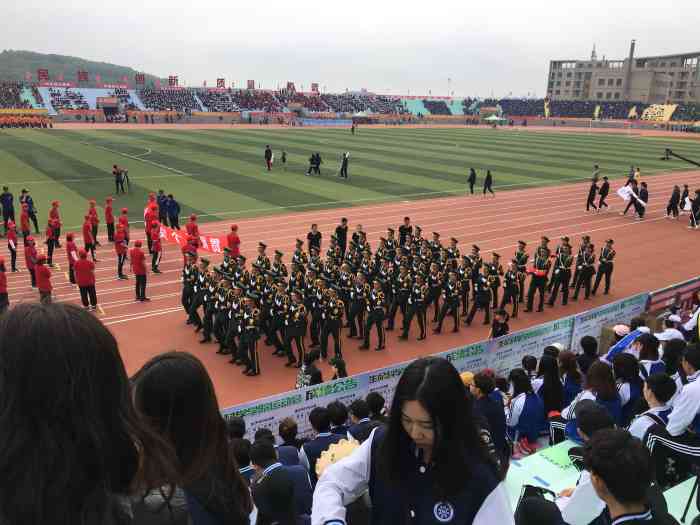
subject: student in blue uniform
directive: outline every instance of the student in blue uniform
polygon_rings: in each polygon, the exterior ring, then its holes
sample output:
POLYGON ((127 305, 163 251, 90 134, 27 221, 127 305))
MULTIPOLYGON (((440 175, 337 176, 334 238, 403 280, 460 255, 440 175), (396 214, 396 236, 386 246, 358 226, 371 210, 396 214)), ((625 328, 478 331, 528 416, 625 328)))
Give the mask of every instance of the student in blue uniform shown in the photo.
POLYGON ((666 372, 666 365, 664 361, 659 358, 659 350, 660 342, 657 337, 649 333, 644 333, 638 337, 632 347, 639 352, 639 368, 641 376, 644 379, 653 374, 666 372))
POLYGON ((330 432, 346 437, 348 429, 348 409, 341 401, 335 401, 330 403, 327 407, 331 424, 330 432))
POLYGON ((672 409, 670 402, 676 392, 676 383, 671 377, 663 373, 657 373, 649 376, 644 383, 643 392, 643 396, 649 408, 643 413, 635 417, 628 429, 631 434, 643 441, 648 429, 655 424, 666 426, 670 414, 672 409))
POLYGON ((390 422, 387 428, 379 428, 352 454, 326 469, 315 490, 311 525, 345 525, 346 512, 344 502, 355 500, 368 489, 372 502, 372 525, 392 525, 398 523, 414 523, 424 525, 436 525, 444 523, 483 525, 509 525, 514 523, 506 491, 498 476, 496 463, 482 440, 461 380, 455 368, 446 359, 431 357, 416 360, 405 369, 398 383, 392 403, 390 422))
POLYGON ((568 406, 581 391, 583 379, 582 375, 578 368, 577 357, 573 352, 566 350, 561 352, 558 358, 560 375, 562 380, 564 396, 563 401, 563 406, 568 406))
POLYGON ((529 377, 523 369, 515 368, 509 375, 508 379, 512 389, 512 395, 506 411, 506 421, 509 434, 515 446, 516 454, 530 454, 536 449, 536 443, 539 437, 547 428, 547 422, 545 415, 544 404, 542 400, 533 390, 529 377))
POLYGON ((313 428, 316 433, 316 437, 308 442, 303 444, 299 452, 300 463, 308 469, 314 484, 316 480, 316 464, 322 453, 332 445, 342 440, 343 436, 331 433, 330 428, 331 423, 327 409, 322 407, 316 407, 309 413, 309 420, 313 428))

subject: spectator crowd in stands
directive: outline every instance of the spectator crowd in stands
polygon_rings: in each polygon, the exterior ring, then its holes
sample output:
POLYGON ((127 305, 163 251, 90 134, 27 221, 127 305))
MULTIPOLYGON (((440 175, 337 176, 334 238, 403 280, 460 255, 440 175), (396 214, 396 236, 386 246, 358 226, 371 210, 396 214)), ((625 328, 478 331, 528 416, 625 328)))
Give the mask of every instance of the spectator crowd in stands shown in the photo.
POLYGON ((143 103, 147 108, 159 111, 175 111, 180 112, 203 111, 195 98, 193 92, 187 89, 162 89, 158 90, 151 88, 145 88, 143 91, 139 92, 139 96, 143 103))
POLYGON ((700 104, 686 103, 688 104, 679 104, 673 114, 671 118, 672 121, 695 122, 700 120, 700 104))
POLYGON ((0 109, 11 108, 13 109, 18 108, 31 108, 30 104, 21 99, 22 84, 18 82, 0 82, 0 109))
POLYGON ((450 115, 452 114, 446 103, 442 100, 435 100, 423 99, 423 104, 429 112, 433 115, 450 115))
POLYGON ((74 110, 83 110, 90 109, 89 105, 84 96, 80 91, 72 90, 68 88, 63 89, 57 88, 49 88, 50 102, 54 109, 59 110, 63 109, 74 110))
POLYGON ((214 90, 202 89, 197 92, 198 98, 210 112, 232 112, 239 111, 239 106, 233 101, 230 89, 226 90, 214 90))

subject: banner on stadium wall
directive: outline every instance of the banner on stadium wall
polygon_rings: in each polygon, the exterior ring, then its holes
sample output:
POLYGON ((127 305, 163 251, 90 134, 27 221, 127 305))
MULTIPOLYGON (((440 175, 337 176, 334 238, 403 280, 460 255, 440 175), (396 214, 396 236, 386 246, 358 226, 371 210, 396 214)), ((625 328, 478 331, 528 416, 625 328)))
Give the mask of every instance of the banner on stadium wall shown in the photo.
POLYGON ((485 360, 490 368, 494 369, 497 375, 505 375, 512 369, 521 366, 522 358, 526 355, 533 355, 539 358, 544 348, 555 343, 563 345, 564 349, 569 349, 574 325, 574 316, 552 321, 509 334, 500 338, 490 341, 489 357, 485 360))
POLYGON ((24 108, 0 108, 0 114, 23 115, 28 116, 26 115, 44 116, 48 114, 48 109, 24 108))
MULTIPOLYGON (((200 244, 198 250, 202 250, 211 253, 219 254, 223 253, 223 249, 227 246, 227 239, 224 237, 217 237, 205 235, 200 235, 199 238, 200 244)), ((160 229, 160 238, 183 247, 187 245, 187 234, 179 230, 175 230, 161 224, 160 229)), ((146 211, 144 209, 144 217, 146 211)))
POLYGON ((641 315, 645 310, 649 297, 649 293, 643 293, 584 312, 575 315, 573 331, 571 339, 571 347, 574 352, 582 352, 579 342, 582 337, 588 335, 598 338, 600 336, 603 326, 629 322, 631 318, 641 315))
POLYGON ((128 84, 126 83, 97 83, 96 86, 97 88, 110 89, 128 89, 128 84))
POLYGON ((66 88, 72 88, 76 87, 76 83, 68 81, 43 81, 39 83, 39 87, 45 87, 66 88))

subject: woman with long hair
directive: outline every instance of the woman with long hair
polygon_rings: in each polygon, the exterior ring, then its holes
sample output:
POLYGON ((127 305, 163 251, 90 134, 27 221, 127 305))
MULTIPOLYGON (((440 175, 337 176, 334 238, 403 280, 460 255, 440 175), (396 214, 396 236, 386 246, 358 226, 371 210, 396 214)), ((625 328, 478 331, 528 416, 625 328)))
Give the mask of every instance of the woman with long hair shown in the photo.
POLYGON ((617 425, 622 423, 622 406, 611 367, 604 362, 598 361, 591 364, 586 375, 585 387, 574 399, 571 403, 562 410, 561 416, 550 419, 550 436, 552 443, 558 443, 566 439, 572 440, 581 443, 581 438, 578 433, 575 412, 576 404, 585 399, 593 400, 605 407, 617 425))
POLYGON ((545 418, 552 411, 560 412, 564 405, 564 394, 563 385, 559 373, 559 369, 557 359, 547 355, 543 355, 540 359, 537 370, 537 376, 532 382, 533 391, 543 400, 545 418))
POLYGON ((211 522, 234 525, 247 524, 252 507, 251 498, 246 483, 240 474, 228 442, 225 422, 220 412, 212 382, 201 361, 191 354, 180 352, 169 352, 154 357, 143 366, 133 378, 133 391, 134 403, 138 412, 144 415, 155 430, 172 444, 177 454, 179 469, 176 477, 168 481, 185 491, 188 508, 193 516, 206 516, 211 522))
POLYGON ((499 481, 495 458, 488 453, 486 445, 482 442, 471 405, 456 369, 446 359, 431 357, 416 360, 405 369, 396 387, 387 428, 378 427, 357 450, 325 470, 316 487, 313 503, 312 523, 345 523, 345 502, 355 500, 369 488, 372 504, 372 525, 389 525, 410 523, 435 524, 449 522, 479 525, 512 524, 513 519, 504 487, 499 481))
POLYGON ((640 403, 642 400, 642 391, 643 383, 640 377, 640 364, 636 357, 630 353, 620 353, 613 360, 613 372, 616 382, 622 408, 622 425, 626 427, 630 424, 634 416, 643 411, 640 403))
POLYGON ((567 350, 560 353, 558 361, 559 365, 559 371, 563 384, 564 397, 563 402, 563 406, 568 406, 581 391, 583 379, 581 372, 579 369, 577 357, 572 351, 567 350))
POLYGON ((508 432, 514 444, 514 450, 517 455, 526 455, 535 451, 537 447, 536 442, 539 437, 547 427, 543 400, 533 391, 530 379, 526 371, 517 367, 510 372, 508 379, 510 386, 510 397, 506 411, 506 423, 508 432))
POLYGON ((681 365, 681 361, 687 345, 686 340, 674 339, 665 343, 664 348, 663 356, 662 358, 665 364, 666 373, 672 377, 676 383, 677 389, 677 393, 681 391, 682 386, 688 382, 686 376, 684 369, 681 365))
POLYGON ((639 371, 644 379, 653 374, 658 373, 666 373, 666 369, 665 362, 659 358, 659 350, 660 342, 658 338, 649 333, 643 333, 637 338, 633 344, 633 348, 639 351, 639 371))
POLYGON ((23 303, 18 305, 0 318, 0 466, 0 523, 11 525, 49 523, 57 525, 129 523, 129 495, 136 489, 147 489, 160 486, 166 482, 176 461, 172 447, 149 428, 133 408, 129 391, 129 381, 114 337, 92 314, 73 305, 56 303, 48 305, 23 303))

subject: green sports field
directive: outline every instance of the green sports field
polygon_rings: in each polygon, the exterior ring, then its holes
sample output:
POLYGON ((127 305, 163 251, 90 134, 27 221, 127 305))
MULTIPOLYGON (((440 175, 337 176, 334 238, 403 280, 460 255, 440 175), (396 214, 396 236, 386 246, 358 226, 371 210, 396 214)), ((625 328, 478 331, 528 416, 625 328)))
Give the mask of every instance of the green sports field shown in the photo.
POLYGON ((484 129, 361 129, 354 137, 345 129, 281 130, 259 128, 231 130, 0 130, 0 184, 9 186, 17 198, 23 186, 31 190, 43 223, 51 200, 61 200, 63 223, 70 228, 80 225, 90 197, 101 203, 115 191, 110 167, 116 163, 129 169, 132 193, 115 201, 115 208, 129 207, 132 220, 140 220, 147 193, 161 189, 174 194, 182 208, 182 215, 197 212, 205 221, 246 216, 432 197, 464 191, 468 167, 478 168, 479 184, 487 167, 494 173, 496 191, 581 180, 590 176, 594 162, 600 164, 604 174, 614 177, 625 175, 631 164, 641 167, 643 174, 693 168, 679 161, 666 162, 659 160, 665 146, 694 159, 700 159, 700 142, 688 140, 649 138, 610 134, 538 133, 484 129), (322 177, 305 177, 309 153, 317 151, 323 156, 322 177), (342 151, 351 151, 349 182, 336 178, 342 151), (272 174, 264 170, 263 151, 266 144, 272 145, 276 160, 272 174), (285 171, 279 162, 283 148, 289 157, 285 171))

